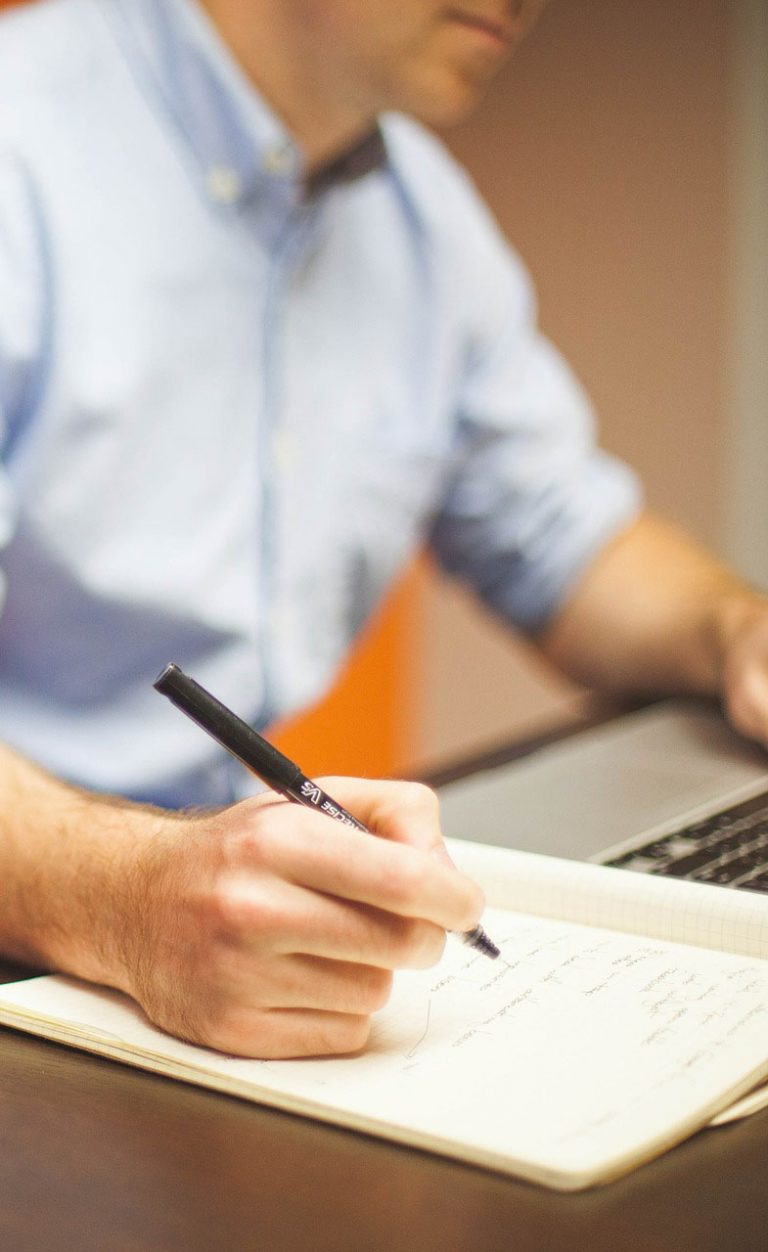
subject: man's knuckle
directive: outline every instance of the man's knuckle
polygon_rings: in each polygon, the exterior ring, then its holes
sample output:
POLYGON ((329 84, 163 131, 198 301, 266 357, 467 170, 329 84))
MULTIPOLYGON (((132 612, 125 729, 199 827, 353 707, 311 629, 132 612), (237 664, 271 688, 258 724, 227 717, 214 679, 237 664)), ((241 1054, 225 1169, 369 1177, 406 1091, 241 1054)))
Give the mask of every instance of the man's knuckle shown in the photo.
POLYGON ((428 968, 436 964, 442 958, 447 940, 446 932, 442 928, 425 922, 422 926, 422 954, 421 959, 423 968, 428 968))
POLYGON ((243 903, 238 896, 225 888, 217 887, 205 893, 198 901, 197 910, 199 923, 203 934, 208 936, 229 937, 238 934, 243 926, 243 903))
POLYGON ((327 1052, 356 1052, 363 1048, 368 1041, 371 1029, 371 1017, 366 1015, 350 1015, 343 1020, 340 1028, 334 1030, 327 1041, 327 1052))
POLYGON ((404 802, 414 809, 430 815, 437 814, 439 807, 439 800, 433 789, 421 782, 411 781, 402 784, 404 791, 404 802))
POLYGON ((427 921, 403 919, 393 946, 394 968, 428 968, 439 960, 443 952, 445 941, 445 931, 427 921))
POLYGON ((384 1007, 390 998, 394 976, 390 970, 369 967, 360 980, 359 985, 362 991, 360 1007, 367 1013, 372 1013, 378 1011, 384 1007))
POLYGON ((269 863, 272 847, 276 837, 274 832, 275 818, 269 809, 261 808, 250 820, 243 822, 238 831, 235 844, 238 863, 253 869, 263 868, 269 863))

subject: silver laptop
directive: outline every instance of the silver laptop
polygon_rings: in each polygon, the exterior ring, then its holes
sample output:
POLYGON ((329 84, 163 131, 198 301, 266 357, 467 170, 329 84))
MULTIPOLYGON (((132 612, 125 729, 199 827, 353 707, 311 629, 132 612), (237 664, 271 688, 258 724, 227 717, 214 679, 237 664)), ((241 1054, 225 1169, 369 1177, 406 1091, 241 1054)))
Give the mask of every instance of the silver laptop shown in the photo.
POLYGON ((446 784, 439 789, 444 829, 447 835, 568 858, 617 865, 628 870, 666 875, 768 892, 768 752, 737 737, 718 713, 695 701, 667 700, 541 749, 526 758, 446 784))

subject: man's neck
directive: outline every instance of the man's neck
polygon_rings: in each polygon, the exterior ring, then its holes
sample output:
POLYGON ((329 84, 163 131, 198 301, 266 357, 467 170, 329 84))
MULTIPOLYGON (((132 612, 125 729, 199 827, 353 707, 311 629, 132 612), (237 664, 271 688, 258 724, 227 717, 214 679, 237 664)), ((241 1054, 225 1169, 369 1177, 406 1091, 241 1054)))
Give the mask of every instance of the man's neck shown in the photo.
POLYGON ((339 93, 329 90, 316 55, 304 55, 304 44, 309 38, 306 31, 297 31, 290 8, 274 0, 244 3, 240 0, 199 0, 231 52, 253 84, 289 130, 302 151, 308 172, 319 169, 356 143, 374 125, 375 115, 354 102, 337 98, 339 93))

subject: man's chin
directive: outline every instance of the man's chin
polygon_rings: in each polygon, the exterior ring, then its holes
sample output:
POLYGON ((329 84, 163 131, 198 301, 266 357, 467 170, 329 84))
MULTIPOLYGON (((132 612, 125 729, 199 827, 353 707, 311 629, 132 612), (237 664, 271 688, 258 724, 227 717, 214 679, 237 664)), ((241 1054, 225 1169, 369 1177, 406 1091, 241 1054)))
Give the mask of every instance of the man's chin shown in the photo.
POLYGON ((438 128, 449 127, 465 121, 478 107, 486 95, 494 76, 473 74, 455 70, 434 77, 418 90, 410 91, 398 110, 406 113, 425 125, 438 128))

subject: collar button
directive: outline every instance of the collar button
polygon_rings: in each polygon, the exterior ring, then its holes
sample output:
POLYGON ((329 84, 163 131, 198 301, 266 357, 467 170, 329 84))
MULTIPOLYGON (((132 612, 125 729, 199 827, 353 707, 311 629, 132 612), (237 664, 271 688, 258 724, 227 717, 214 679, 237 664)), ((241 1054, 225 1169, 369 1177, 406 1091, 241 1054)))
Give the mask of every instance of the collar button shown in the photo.
POLYGON ((266 173, 276 175, 288 173, 293 167, 293 150, 290 144, 284 143, 269 147, 264 154, 262 162, 262 168, 266 173))
POLYGON ((215 165, 208 170, 207 183, 209 194, 214 201, 224 204, 233 204, 240 198, 242 191, 242 184, 239 176, 233 168, 223 165, 215 165))

